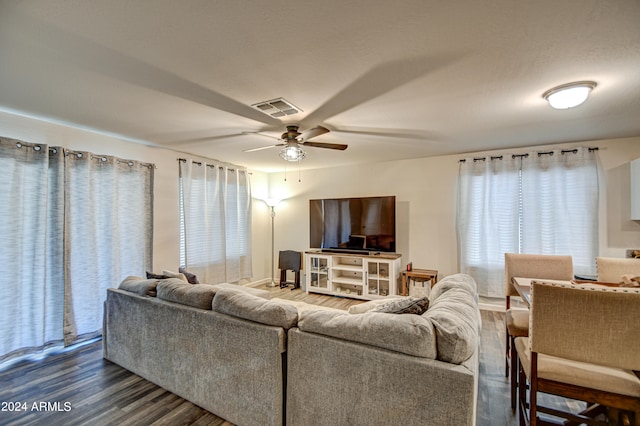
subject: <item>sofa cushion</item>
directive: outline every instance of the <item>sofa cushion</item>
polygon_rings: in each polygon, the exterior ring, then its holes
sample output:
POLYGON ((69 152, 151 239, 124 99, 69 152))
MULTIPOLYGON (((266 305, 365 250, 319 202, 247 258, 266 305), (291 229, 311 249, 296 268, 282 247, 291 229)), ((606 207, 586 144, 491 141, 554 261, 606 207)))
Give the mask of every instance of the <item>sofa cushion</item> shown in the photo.
POLYGON ((156 287, 157 289, 158 279, 145 279, 140 277, 134 276, 129 276, 123 280, 119 286, 119 290, 120 289, 141 295, 142 296, 148 296, 155 297, 157 293, 156 287))
POLYGON ((307 303, 302 301, 285 299, 277 298, 271 299, 271 300, 290 305, 294 306, 297 309, 299 316, 301 312, 313 310, 323 310, 337 312, 344 312, 344 310, 318 305, 307 303))
POLYGON ((398 314, 411 314, 422 315, 427 309, 429 305, 429 298, 427 297, 422 298, 412 297, 407 297, 405 298, 401 298, 388 301, 373 308, 370 312, 376 312, 398 314))
POLYGON ((185 305, 193 306, 197 308, 210 310, 213 298, 216 291, 215 286, 204 284, 191 284, 178 278, 168 278, 159 281, 157 288, 157 298, 185 305))
POLYGON ((419 357, 435 359, 437 354, 435 332, 430 320, 422 316, 414 315, 390 315, 382 313, 369 312, 359 315, 351 315, 346 312, 334 312, 322 310, 301 311, 298 326, 302 331, 324 335, 365 344, 419 357))
POLYGON ((403 297, 401 296, 393 296, 382 299, 376 299, 361 303, 350 306, 347 313, 354 314, 361 314, 367 312, 380 305, 385 304, 391 300, 393 300, 403 297))
POLYGON ((464 288, 451 288, 431 302, 431 305, 423 317, 430 319, 436 331, 438 359, 455 364, 459 364, 471 357, 478 347, 481 322, 478 306, 473 295, 464 288))
POLYGON ((270 299, 270 295, 269 291, 261 289, 251 287, 247 287, 235 284, 225 283, 219 283, 212 286, 217 290, 222 289, 233 290, 242 292, 250 294, 265 299, 270 299))
POLYGON ((431 303, 440 296, 440 295, 453 288, 461 288, 465 290, 477 300, 477 288, 475 280, 470 275, 464 274, 454 274, 445 277, 442 279, 433 287, 429 296, 431 303))
POLYGON ((213 299, 212 309, 217 312, 263 324, 281 327, 287 330, 297 324, 298 318, 298 310, 294 305, 282 303, 276 300, 269 300, 244 292, 238 291, 231 289, 218 289, 213 299))

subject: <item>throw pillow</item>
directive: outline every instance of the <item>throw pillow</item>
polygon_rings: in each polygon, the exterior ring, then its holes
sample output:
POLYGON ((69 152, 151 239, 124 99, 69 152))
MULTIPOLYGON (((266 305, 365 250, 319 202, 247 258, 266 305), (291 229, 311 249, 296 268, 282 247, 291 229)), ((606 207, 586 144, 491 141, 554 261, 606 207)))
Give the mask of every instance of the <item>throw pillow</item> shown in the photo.
POLYGON ((377 306, 368 312, 377 312, 399 314, 412 314, 421 315, 426 312, 429 306, 429 297, 420 298, 408 297, 409 298, 395 299, 384 304, 377 306))
POLYGON ((181 273, 177 273, 172 271, 166 270, 164 270, 163 269, 162 274, 167 276, 171 278, 176 278, 188 283, 188 281, 185 275, 181 273))
POLYGON ((146 271, 146 278, 149 279, 157 279, 155 280, 170 278, 169 276, 160 274, 156 274, 151 272, 146 271))
POLYGON ((183 274, 187 279, 188 282, 192 284, 199 284, 199 282, 196 275, 187 271, 185 268, 180 267, 179 270, 179 272, 183 274))

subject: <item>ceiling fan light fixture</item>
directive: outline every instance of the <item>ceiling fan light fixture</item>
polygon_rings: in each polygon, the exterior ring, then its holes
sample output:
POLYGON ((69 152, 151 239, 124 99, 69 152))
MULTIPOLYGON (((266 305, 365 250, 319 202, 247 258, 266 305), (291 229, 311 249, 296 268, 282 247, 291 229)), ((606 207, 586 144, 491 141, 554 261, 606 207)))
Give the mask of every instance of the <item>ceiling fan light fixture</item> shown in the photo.
POLYGON ((296 162, 302 160, 306 156, 306 152, 298 146, 292 145, 288 145, 281 150, 279 155, 283 159, 290 162, 296 162))
POLYGON ((554 109, 566 109, 575 107, 584 103, 587 99, 591 91, 598 85, 592 81, 580 81, 565 84, 555 87, 546 91, 542 96, 554 109))

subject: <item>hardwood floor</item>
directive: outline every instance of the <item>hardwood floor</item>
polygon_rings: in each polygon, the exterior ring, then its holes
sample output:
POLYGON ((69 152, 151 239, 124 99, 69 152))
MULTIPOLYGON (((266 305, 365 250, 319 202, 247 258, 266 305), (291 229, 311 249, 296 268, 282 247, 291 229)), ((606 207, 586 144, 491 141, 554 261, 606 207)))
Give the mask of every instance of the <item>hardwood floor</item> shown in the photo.
MULTIPOLYGON (((101 340, 70 351, 51 355, 42 360, 22 362, 0 373, 0 425, 213 425, 231 424, 177 396, 102 358, 102 347, 101 340)), ((517 416, 512 414, 509 404, 509 386, 504 374, 503 350, 504 334, 504 312, 481 311, 483 319, 477 416, 477 426, 517 425, 517 416)), ((343 309, 361 302, 351 299, 309 294, 296 290, 271 288, 272 297, 284 298, 343 309)))

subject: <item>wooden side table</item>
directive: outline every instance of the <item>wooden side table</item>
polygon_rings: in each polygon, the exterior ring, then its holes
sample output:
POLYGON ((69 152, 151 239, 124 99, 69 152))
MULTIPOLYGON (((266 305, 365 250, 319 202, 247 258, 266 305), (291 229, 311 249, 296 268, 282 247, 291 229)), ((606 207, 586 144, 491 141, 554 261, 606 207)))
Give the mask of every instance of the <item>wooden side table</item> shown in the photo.
POLYGON ((433 286, 437 281, 438 270, 422 269, 413 269, 410 271, 402 271, 402 284, 400 291, 400 295, 404 296, 408 296, 409 285, 411 280, 417 282, 421 282, 430 281, 430 285, 433 286))

